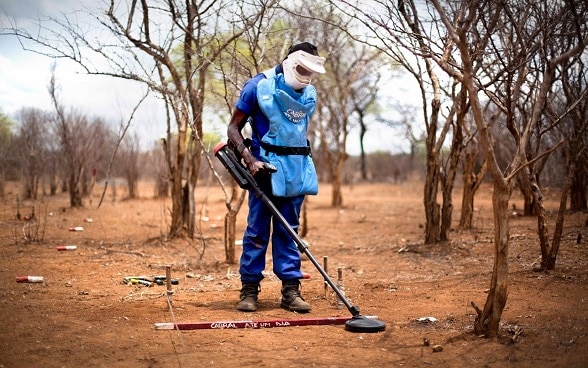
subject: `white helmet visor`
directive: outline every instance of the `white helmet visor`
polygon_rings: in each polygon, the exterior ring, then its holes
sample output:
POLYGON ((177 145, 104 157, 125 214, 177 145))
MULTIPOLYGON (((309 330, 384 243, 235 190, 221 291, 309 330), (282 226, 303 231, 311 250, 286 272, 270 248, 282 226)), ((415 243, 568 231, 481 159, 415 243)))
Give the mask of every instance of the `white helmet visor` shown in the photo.
POLYGON ((300 84, 309 85, 314 74, 321 73, 319 74, 325 73, 324 62, 325 64, 325 58, 313 55, 300 50, 291 54, 284 60, 283 65, 285 73, 293 76, 300 84))

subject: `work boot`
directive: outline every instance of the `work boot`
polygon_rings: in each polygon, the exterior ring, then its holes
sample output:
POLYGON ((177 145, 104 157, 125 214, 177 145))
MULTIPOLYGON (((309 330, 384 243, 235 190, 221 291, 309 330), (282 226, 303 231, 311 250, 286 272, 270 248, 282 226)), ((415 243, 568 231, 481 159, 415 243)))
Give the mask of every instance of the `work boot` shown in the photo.
POLYGON ((258 294, 260 290, 260 284, 251 284, 243 283, 240 292, 240 300, 237 306, 237 310, 242 311, 248 312, 252 312, 257 310, 257 306, 258 294))
POLYGON ((287 310, 302 313, 310 312, 311 306, 309 303, 305 302, 300 293, 300 280, 291 280, 289 281, 284 281, 282 284, 281 294, 282 293, 281 307, 287 310))

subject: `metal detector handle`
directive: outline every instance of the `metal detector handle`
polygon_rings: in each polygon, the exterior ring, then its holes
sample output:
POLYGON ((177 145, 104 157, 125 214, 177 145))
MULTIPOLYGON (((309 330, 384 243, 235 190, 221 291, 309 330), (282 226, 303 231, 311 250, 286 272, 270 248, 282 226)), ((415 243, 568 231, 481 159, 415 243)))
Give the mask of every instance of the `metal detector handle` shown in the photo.
MULTIPOLYGON (((228 144, 221 142, 214 148, 214 154, 225 167, 241 188, 246 189, 250 188, 254 189, 255 194, 259 196, 257 182, 246 166, 242 162, 241 157, 237 157, 235 151, 230 148, 228 144)), ((267 162, 263 162, 264 170, 269 173, 277 172, 277 168, 273 165, 267 162)))
POLYGON ((253 179, 251 175, 248 170, 244 168, 242 163, 237 158, 234 152, 230 149, 226 143, 222 142, 215 147, 214 152, 215 155, 235 180, 240 187, 244 189, 249 188, 251 184, 249 180, 253 179))
MULTIPOLYGON (((242 163, 244 161, 238 146, 235 145, 234 142, 229 139, 226 144, 229 150, 233 152, 235 158, 238 163, 242 163)), ((273 165, 268 162, 261 161, 263 165, 264 172, 269 173, 273 173, 278 171, 277 167, 273 165)), ((246 138, 243 143, 244 147, 250 148, 252 144, 252 140, 250 138, 246 138)), ((243 164, 244 168, 247 169, 247 165, 243 164)))
POLYGON ((269 173, 274 173, 278 171, 277 167, 268 162, 264 162, 263 164, 264 168, 265 171, 269 173))

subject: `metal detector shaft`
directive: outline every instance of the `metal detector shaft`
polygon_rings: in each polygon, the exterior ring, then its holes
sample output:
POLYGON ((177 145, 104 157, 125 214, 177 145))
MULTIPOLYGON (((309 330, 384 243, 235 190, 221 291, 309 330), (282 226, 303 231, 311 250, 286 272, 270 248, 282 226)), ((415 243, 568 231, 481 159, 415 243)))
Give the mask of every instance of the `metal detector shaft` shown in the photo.
POLYGON ((260 198, 287 231, 296 244, 299 251, 305 254, 317 269, 328 284, 334 291, 353 316, 358 316, 360 313, 359 308, 351 304, 310 252, 307 246, 301 239, 296 231, 289 224, 266 194, 261 190, 253 176, 237 157, 235 153, 224 143, 220 143, 214 150, 215 155, 221 162, 237 182, 241 188, 252 190, 256 197, 260 198))
MULTIPOLYGON (((339 289, 333 280, 321 266, 310 252, 307 245, 302 240, 296 231, 294 231, 288 222, 269 199, 266 194, 262 192, 259 188, 255 186, 259 191, 259 196, 263 202, 268 206, 270 210, 274 215, 286 229, 296 244, 300 252, 304 253, 320 273, 329 285, 345 305, 351 314, 351 315, 355 316, 359 314, 359 308, 351 304, 339 289)), ((255 192, 255 189, 251 189, 255 192)))
POLYGON ((311 253, 305 243, 301 240, 299 236, 292 228, 270 200, 265 193, 262 192, 257 186, 253 186, 252 188, 256 194, 269 208, 273 214, 285 228, 296 244, 300 252, 304 253, 318 270, 329 285, 342 301, 353 316, 359 315, 360 312, 358 308, 354 306, 349 302, 341 291, 336 285, 335 283, 321 266, 311 253))

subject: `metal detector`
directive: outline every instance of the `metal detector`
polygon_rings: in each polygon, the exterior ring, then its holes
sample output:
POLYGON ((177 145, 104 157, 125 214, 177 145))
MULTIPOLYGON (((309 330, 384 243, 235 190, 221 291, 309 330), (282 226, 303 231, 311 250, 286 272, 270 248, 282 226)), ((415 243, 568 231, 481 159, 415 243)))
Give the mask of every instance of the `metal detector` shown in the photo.
MULTIPOLYGON (((384 331, 386 327, 385 323, 379 320, 366 317, 361 315, 358 307, 352 305, 313 256, 306 245, 271 201, 258 185, 255 179, 248 169, 243 163, 240 156, 227 143, 221 142, 214 148, 214 154, 225 167, 241 188, 246 189, 251 189, 256 197, 260 198, 270 210, 275 218, 282 224, 296 244, 300 252, 304 253, 322 275, 325 280, 344 304, 352 315, 351 319, 345 322, 345 329, 352 332, 377 332, 384 331)), ((270 173, 278 170, 272 165, 266 162, 265 169, 270 173)))

